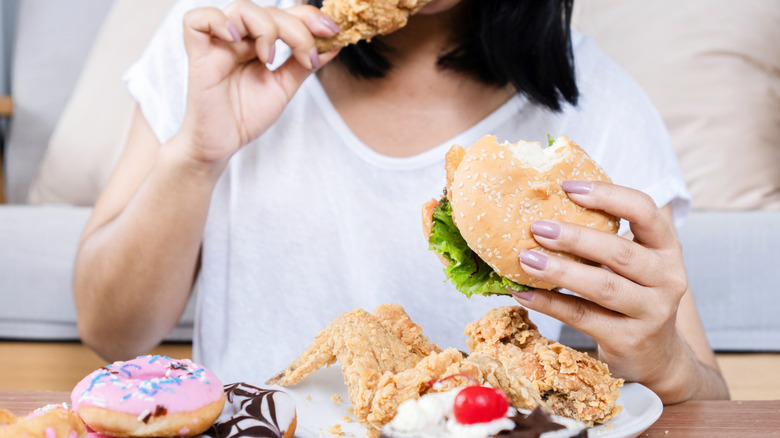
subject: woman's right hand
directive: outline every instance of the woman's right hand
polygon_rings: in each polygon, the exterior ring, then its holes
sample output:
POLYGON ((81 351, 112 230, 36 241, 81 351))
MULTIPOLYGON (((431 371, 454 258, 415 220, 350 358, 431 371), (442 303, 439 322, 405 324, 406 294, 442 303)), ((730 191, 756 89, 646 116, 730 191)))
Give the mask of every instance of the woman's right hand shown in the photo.
POLYGON ((185 136, 185 141, 177 143, 183 146, 185 156, 203 165, 222 167, 239 148, 260 135, 274 123, 307 76, 336 55, 337 51, 318 55, 314 42, 314 36, 329 37, 338 32, 338 26, 314 6, 298 6, 284 10, 271 7, 261 7, 248 0, 237 0, 225 9, 203 8, 189 11, 184 19, 184 40, 189 61, 188 96, 184 122, 179 134, 185 136), (278 38, 292 49, 292 57, 272 72, 265 64, 272 62, 275 55, 274 44, 278 38))

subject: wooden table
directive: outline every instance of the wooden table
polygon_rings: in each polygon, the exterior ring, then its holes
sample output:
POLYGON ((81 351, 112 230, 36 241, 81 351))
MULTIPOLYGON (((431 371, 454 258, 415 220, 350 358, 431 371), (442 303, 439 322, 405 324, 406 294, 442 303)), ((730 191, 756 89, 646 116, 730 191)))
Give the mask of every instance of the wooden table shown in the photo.
MULTIPOLYGON (((780 437, 780 399, 771 401, 694 401, 664 407, 663 413, 657 422, 639 436, 644 437, 726 438, 769 437, 780 437)), ((69 402, 69 392, 24 391, 4 390, 0 389, 0 407, 7 409, 17 415, 23 415, 45 404, 69 402)))

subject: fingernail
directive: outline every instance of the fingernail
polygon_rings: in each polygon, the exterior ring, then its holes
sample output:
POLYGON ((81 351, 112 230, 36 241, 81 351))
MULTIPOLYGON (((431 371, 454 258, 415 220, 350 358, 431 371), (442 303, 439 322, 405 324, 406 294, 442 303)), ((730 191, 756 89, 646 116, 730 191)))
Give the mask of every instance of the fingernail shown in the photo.
POLYGON ((339 32, 341 30, 338 24, 329 17, 325 15, 321 15, 320 20, 331 32, 335 34, 339 32))
POLYGON ((319 57, 319 54, 316 47, 315 47, 310 51, 310 55, 309 55, 312 67, 312 69, 316 70, 316 69, 320 68, 321 65, 319 57))
POLYGON ((519 257, 521 262, 522 263, 531 267, 532 268, 540 271, 545 269, 548 261, 547 256, 541 253, 536 251, 526 250, 522 250, 519 257))
POLYGON ((531 230, 533 234, 542 237, 552 239, 556 239, 560 236, 561 232, 561 227, 559 223, 550 221, 545 221, 542 220, 538 221, 534 221, 531 226, 531 230))
POLYGON ((563 190, 569 193, 578 194, 588 194, 592 191, 593 187, 593 183, 589 181, 563 181, 562 186, 563 190))
POLYGON ((241 42, 242 39, 237 29, 233 23, 228 21, 226 24, 226 27, 228 31, 231 35, 234 40, 234 42, 241 42))
POLYGON ((520 291, 514 289, 510 287, 509 289, 512 295, 516 298, 521 301, 528 302, 532 301, 536 293, 532 290, 520 291))
POLYGON ((276 47, 274 43, 270 48, 268 55, 268 59, 267 63, 271 65, 274 61, 276 52, 276 47))

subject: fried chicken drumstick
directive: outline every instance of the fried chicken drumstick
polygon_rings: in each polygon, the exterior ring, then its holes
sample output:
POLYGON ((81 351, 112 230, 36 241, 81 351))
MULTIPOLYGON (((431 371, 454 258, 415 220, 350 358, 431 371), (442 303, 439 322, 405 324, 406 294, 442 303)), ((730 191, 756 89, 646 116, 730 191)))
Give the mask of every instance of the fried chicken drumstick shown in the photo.
POLYGON ((363 40, 368 40, 377 35, 384 35, 392 32, 406 25, 409 16, 415 13, 430 0, 324 0, 321 10, 338 24, 341 30, 337 35, 329 38, 316 38, 315 41, 318 51, 322 53, 363 40))

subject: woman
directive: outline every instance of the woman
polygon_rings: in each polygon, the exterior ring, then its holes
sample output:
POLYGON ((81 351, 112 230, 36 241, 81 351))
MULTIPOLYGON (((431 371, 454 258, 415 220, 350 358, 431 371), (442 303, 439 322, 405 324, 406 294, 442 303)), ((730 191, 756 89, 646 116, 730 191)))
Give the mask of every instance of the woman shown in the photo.
POLYGON ((604 236, 563 223, 537 222, 533 232, 544 247, 576 253, 604 265, 609 269, 545 259, 541 253, 524 253, 518 263, 539 280, 554 279, 578 296, 539 290, 518 294, 515 301, 539 313, 532 316, 547 336, 557 336, 560 325, 547 314, 590 334, 599 342, 600 354, 616 375, 646 384, 669 403, 695 398, 727 397, 727 391, 701 326, 687 282, 672 219, 685 213, 687 194, 661 121, 635 84, 585 37, 568 32, 572 1, 432 0, 398 32, 336 53, 316 54, 313 37, 331 37, 339 28, 312 5, 279 9, 261 1, 209 2, 215 8, 193 0, 178 3, 140 61, 129 71, 125 81, 139 105, 124 153, 85 230, 75 270, 75 292, 82 340, 109 360, 135 355, 157 344, 176 323, 193 288, 198 292, 194 355, 224 379, 260 383, 297 356, 332 317, 354 307, 370 309, 383 302, 401 303, 432 339, 445 347, 463 345, 462 327, 491 308, 513 301, 497 297, 464 299, 444 282, 440 264, 420 235, 419 206, 444 187, 443 155, 452 143, 468 144, 488 132, 510 141, 565 134, 581 144, 620 185, 571 182, 566 184, 573 201, 626 219, 635 238, 604 236), (292 57, 283 61, 277 39, 289 46, 292 57))

